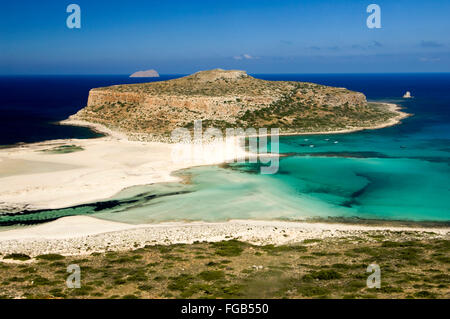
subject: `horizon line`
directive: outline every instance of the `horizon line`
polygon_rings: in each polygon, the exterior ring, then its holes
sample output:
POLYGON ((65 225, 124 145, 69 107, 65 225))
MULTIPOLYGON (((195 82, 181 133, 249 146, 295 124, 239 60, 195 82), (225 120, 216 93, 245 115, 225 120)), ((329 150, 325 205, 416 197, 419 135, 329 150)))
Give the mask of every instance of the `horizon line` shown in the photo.
MULTIPOLYGON (((247 72, 247 74, 252 75, 358 75, 371 74, 375 75, 390 74, 450 74, 450 71, 437 72, 431 71, 426 72, 347 72, 311 72, 303 73, 299 72, 279 73, 267 73, 263 72, 257 73, 251 72, 247 72)), ((40 73, 22 74, 0 74, 0 77, 15 76, 127 76, 131 78, 129 73, 79 73, 81 74, 73 73, 40 73)), ((208 71, 206 70, 202 70, 191 73, 160 73, 159 76, 184 76, 193 74, 202 71, 208 71)), ((160 77, 146 77, 145 78, 152 78, 156 79, 160 77)), ((135 79, 144 78, 145 77, 141 77, 134 77, 135 79)))

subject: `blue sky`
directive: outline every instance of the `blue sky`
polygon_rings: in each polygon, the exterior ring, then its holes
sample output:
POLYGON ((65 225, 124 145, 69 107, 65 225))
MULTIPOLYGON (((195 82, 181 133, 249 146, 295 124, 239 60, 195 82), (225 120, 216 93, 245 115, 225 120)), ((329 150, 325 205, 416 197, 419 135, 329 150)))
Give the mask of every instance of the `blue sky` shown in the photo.
POLYGON ((413 0, 373 0, 367 1, 353 0, 311 0, 199 1, 173 1, 169 0, 119 1, 72 0, 68 1, 17 1, 2 2, 0 9, 0 74, 128 74, 138 70, 154 68, 163 74, 183 74, 216 67, 246 70, 250 73, 339 73, 402 72, 450 72, 450 0, 417 1, 413 0), (66 6, 76 2, 81 8, 81 29, 69 29, 66 25, 66 6), (368 14, 365 7, 376 2, 381 8, 382 29, 370 29, 365 25, 368 14))

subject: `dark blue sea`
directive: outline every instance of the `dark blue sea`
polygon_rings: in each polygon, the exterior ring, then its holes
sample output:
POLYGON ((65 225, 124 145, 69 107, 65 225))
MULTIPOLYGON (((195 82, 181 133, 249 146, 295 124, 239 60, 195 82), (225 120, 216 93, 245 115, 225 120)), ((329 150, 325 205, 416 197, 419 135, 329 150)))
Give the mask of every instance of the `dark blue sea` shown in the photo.
MULTIPOLYGON (((155 80, 151 78, 130 78, 124 75, 106 75, 72 76, 66 76, 0 76, 0 145, 6 145, 24 142, 26 143, 42 141, 53 139, 74 138, 91 138, 101 136, 87 128, 62 125, 55 124, 75 113, 86 105, 90 88, 119 84, 147 82, 155 80)), ((162 76, 157 80, 167 80, 178 76, 162 76)))

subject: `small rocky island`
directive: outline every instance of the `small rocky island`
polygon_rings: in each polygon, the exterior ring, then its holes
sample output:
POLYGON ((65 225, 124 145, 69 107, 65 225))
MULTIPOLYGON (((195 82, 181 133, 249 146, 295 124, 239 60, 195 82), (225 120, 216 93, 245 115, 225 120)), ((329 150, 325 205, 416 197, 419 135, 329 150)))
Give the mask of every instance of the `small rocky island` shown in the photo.
POLYGON ((171 132, 178 127, 192 128, 194 120, 203 120, 203 126, 224 129, 229 127, 242 128, 280 128, 281 133, 338 132, 369 128, 376 128, 397 123, 405 114, 386 104, 378 103, 368 103, 364 94, 345 89, 304 82, 282 81, 267 81, 249 76, 245 71, 216 69, 197 73, 184 77, 166 81, 121 85, 97 88, 90 90, 87 106, 71 117, 68 122, 80 121, 104 125, 111 130, 125 133, 130 139, 168 141, 171 132))
POLYGON ((149 70, 143 71, 138 71, 130 75, 131 78, 138 77, 159 77, 159 75, 157 71, 153 69, 149 70))
POLYGON ((403 96, 403 98, 412 98, 410 91, 407 91, 403 96))

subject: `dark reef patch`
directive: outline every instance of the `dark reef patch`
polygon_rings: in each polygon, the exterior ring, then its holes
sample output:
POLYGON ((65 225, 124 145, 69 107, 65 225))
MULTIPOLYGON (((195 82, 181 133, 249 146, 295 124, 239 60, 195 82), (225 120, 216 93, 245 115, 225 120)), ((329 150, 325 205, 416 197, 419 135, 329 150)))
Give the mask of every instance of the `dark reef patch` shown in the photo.
POLYGON ((152 200, 168 196, 172 196, 189 193, 191 191, 179 191, 173 192, 159 194, 142 193, 127 199, 101 201, 93 203, 77 205, 65 208, 57 209, 26 210, 19 212, 0 212, 0 226, 27 225, 31 225, 43 223, 55 220, 62 217, 78 215, 87 215, 106 210, 112 210, 111 213, 116 213, 128 209, 137 208, 142 206, 152 200))

